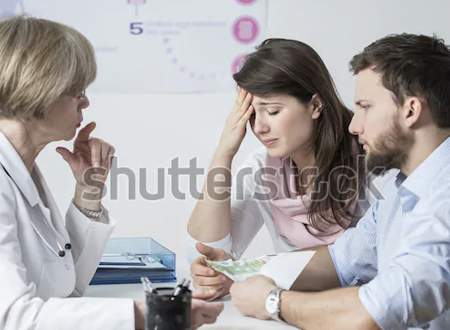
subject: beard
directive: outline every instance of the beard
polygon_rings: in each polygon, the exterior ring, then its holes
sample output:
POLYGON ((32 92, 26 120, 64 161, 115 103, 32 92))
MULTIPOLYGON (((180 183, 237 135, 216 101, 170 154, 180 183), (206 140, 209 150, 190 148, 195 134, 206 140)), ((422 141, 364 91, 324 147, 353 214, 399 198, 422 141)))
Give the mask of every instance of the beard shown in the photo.
POLYGON ((378 137, 378 138, 373 144, 372 150, 368 152, 366 160, 367 168, 368 172, 377 175, 382 175, 387 171, 395 168, 400 169, 406 162, 408 158, 408 155, 414 141, 413 133, 406 132, 404 131, 396 118, 395 118, 391 127, 387 132, 378 137))

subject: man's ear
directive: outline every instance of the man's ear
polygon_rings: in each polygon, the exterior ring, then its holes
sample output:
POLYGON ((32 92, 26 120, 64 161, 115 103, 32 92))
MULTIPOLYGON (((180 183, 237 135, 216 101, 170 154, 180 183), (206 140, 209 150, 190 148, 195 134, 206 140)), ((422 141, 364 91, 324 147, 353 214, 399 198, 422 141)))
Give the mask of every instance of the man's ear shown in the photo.
POLYGON ((323 107, 323 102, 321 98, 318 94, 314 94, 311 99, 310 104, 310 105, 312 109, 312 119, 318 119, 320 116, 322 112, 324 105, 323 107))
POLYGON ((402 110, 402 118, 406 126, 406 127, 410 128, 416 125, 418 122, 424 110, 424 101, 417 97, 408 97, 405 101, 402 110))

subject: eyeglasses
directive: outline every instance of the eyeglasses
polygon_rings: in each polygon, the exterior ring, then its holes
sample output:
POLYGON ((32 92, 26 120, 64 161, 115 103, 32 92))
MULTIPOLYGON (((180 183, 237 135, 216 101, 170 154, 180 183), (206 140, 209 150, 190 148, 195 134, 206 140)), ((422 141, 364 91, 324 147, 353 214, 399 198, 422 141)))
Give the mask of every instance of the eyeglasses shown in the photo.
POLYGON ((78 100, 79 99, 86 98, 86 90, 81 91, 80 93, 75 96, 78 100))
POLYGON ((87 99, 86 90, 82 90, 76 94, 71 92, 62 94, 61 96, 63 96, 79 100, 87 99))

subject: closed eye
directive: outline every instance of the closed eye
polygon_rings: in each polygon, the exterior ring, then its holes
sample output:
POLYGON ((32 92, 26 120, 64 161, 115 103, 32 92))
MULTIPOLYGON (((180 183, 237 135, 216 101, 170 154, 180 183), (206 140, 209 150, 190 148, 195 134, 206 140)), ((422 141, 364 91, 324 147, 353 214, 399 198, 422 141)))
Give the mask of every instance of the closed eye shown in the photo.
POLYGON ((368 110, 371 106, 371 104, 364 102, 358 102, 356 103, 357 107, 358 107, 363 110, 368 110))
POLYGON ((271 116, 278 114, 280 111, 278 110, 274 111, 268 111, 268 114, 271 116))

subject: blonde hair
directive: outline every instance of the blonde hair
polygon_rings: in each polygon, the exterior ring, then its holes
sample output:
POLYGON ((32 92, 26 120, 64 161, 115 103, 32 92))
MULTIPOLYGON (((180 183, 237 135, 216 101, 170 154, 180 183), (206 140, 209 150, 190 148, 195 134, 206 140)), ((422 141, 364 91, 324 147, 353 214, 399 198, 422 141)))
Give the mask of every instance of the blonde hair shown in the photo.
POLYGON ((93 47, 83 35, 74 29, 62 24, 48 20, 22 16, 18 16, 0 22, 0 117, 27 119, 36 118, 44 118, 51 104, 58 100, 62 95, 75 95, 81 92, 95 79, 97 69, 93 47))

